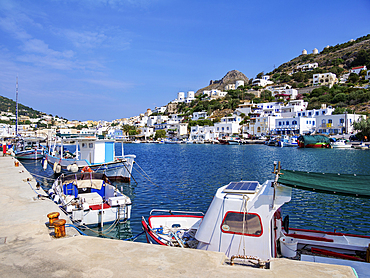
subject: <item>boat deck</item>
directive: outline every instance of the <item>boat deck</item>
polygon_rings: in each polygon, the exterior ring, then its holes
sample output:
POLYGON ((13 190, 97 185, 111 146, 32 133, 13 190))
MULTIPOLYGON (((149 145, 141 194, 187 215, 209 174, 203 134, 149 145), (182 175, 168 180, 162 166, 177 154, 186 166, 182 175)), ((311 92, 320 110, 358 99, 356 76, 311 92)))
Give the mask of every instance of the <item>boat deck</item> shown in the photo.
POLYGON ((15 167, 13 157, 0 157, 0 203, 2 210, 0 217, 0 277, 123 277, 257 277, 286 277, 356 277, 351 267, 287 260, 289 259, 274 259, 271 263, 271 269, 260 269, 249 267, 224 265, 225 257, 222 253, 151 245, 142 243, 130 242, 93 237, 77 236, 73 229, 67 228, 67 237, 60 239, 56 239, 50 236, 50 231, 46 225, 48 213, 56 211, 60 212, 61 218, 69 220, 52 201, 35 197, 43 192, 35 190, 36 181, 30 181, 31 187, 26 180, 31 176, 22 165, 15 167))

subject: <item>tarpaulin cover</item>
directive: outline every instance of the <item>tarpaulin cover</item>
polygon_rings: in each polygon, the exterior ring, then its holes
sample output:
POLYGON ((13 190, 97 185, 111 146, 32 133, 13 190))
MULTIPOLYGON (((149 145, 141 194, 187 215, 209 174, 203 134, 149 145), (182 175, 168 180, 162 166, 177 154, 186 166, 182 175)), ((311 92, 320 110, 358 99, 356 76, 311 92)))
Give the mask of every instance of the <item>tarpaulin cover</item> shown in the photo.
POLYGON ((330 139, 327 137, 323 135, 302 135, 300 136, 299 136, 298 140, 304 144, 304 146, 313 144, 320 143, 330 144, 330 139))
POLYGON ((370 175, 343 174, 329 173, 303 172, 301 171, 281 170, 282 175, 279 176, 278 182, 287 186, 311 191, 358 197, 370 199, 370 175))

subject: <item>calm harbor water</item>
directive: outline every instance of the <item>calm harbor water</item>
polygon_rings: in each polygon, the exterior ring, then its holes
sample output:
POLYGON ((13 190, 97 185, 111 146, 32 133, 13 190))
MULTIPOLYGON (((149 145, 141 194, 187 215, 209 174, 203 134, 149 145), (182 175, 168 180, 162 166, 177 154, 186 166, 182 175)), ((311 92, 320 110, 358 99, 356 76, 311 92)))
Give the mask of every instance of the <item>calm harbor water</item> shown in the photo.
MULTIPOLYGON (((156 208, 205 212, 218 188, 232 181, 247 180, 255 180, 261 183, 274 177, 272 173, 274 161, 281 161, 282 169, 299 170, 319 172, 369 174, 370 160, 370 151, 350 149, 313 149, 283 148, 260 145, 234 145, 160 144, 124 144, 125 154, 135 154, 137 164, 134 165, 133 175, 134 179, 130 184, 124 183, 117 183, 118 188, 132 199, 132 211, 131 220, 112 230, 109 234, 121 238, 128 238, 138 234, 142 231, 140 221, 142 216, 147 217, 151 209, 156 208), (147 178, 142 169, 148 176, 147 178)), ((315 229, 342 232, 370 235, 370 200, 351 197, 304 191, 297 189, 293 189, 292 200, 283 206, 283 215, 290 215, 290 227, 315 229)), ((36 174, 38 179, 42 181, 46 190, 50 187, 54 176, 51 168, 43 171, 40 160, 35 162, 21 162, 29 171, 36 174), (38 178, 39 174, 46 178, 38 178)), ((118 156, 121 152, 121 146, 117 145, 116 150, 118 156)), ((136 240, 145 242, 145 236, 141 236, 136 240)))

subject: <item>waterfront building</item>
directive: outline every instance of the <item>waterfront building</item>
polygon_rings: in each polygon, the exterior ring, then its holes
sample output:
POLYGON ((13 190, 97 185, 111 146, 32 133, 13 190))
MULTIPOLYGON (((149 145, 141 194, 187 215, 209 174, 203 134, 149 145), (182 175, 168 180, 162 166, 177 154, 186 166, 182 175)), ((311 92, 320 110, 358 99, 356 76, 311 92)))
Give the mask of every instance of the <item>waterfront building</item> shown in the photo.
POLYGON ((145 141, 146 140, 152 136, 156 135, 155 134, 154 127, 144 126, 146 127, 140 128, 141 132, 138 137, 144 137, 145 141))
POLYGON ((243 125, 242 130, 243 137, 247 137, 250 135, 256 136, 260 136, 270 134, 275 130, 276 121, 275 123, 275 120, 282 117, 278 115, 279 114, 258 116, 256 114, 251 117, 249 122, 243 125))
POLYGON ((165 122, 163 123, 159 123, 154 125, 154 132, 158 130, 165 130, 166 132, 166 137, 171 138, 175 138, 180 139, 187 138, 188 133, 187 128, 188 124, 186 123, 179 123, 169 122, 165 122))
POLYGON ((286 118, 283 118, 275 119, 275 129, 273 132, 274 134, 281 135, 303 134, 310 134, 315 131, 317 120, 313 117, 290 117, 286 118))
POLYGON ((338 114, 334 115, 330 114, 326 115, 320 115, 315 117, 317 121, 316 132, 326 134, 348 134, 354 132, 353 123, 361 120, 362 119, 366 119, 366 115, 352 114, 338 114))
POLYGON ((190 137, 189 135, 190 140, 195 141, 211 141, 216 139, 219 137, 219 133, 217 132, 216 131, 216 127, 214 126, 202 126, 196 125, 198 126, 192 126, 190 132, 190 137))
POLYGON ((240 123, 243 119, 241 117, 235 114, 234 115, 227 117, 225 117, 221 118, 221 121, 214 124, 215 128, 215 132, 219 133, 220 138, 221 137, 225 137, 230 136, 234 134, 239 134, 240 128, 240 123))
POLYGON ((10 137, 14 137, 16 135, 15 132, 15 125, 11 125, 5 124, 0 123, 0 137, 5 138, 10 137))

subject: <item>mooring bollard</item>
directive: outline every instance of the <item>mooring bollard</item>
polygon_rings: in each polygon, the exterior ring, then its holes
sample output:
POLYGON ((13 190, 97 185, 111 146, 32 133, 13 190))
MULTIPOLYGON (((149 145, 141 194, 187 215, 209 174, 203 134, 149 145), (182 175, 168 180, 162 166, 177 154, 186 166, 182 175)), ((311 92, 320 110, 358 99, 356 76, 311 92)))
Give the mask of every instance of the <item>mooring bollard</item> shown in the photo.
POLYGON ((66 220, 62 219, 58 219, 53 222, 54 226, 54 229, 55 237, 58 238, 64 237, 66 235, 65 230, 65 226, 66 220))
POLYGON ((58 218, 60 214, 59 212, 51 212, 53 213, 49 213, 47 216, 49 219, 49 227, 52 227, 53 226, 53 222, 57 220, 58 220, 58 218))
POLYGON ((19 161, 14 161, 15 165, 15 167, 19 167, 19 161))

